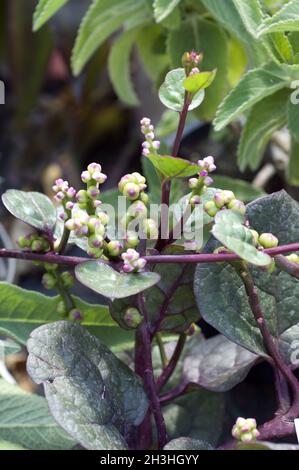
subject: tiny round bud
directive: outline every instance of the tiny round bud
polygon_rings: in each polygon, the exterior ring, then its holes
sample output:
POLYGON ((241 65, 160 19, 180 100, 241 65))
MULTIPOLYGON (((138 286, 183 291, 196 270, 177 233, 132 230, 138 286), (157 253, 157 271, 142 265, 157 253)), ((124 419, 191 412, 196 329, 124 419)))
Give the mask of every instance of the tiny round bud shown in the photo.
POLYGON ((137 199, 139 196, 140 190, 138 185, 134 183, 127 183, 124 188, 123 193, 128 199, 133 201, 137 199))
POLYGON ((75 308, 76 309, 72 309, 69 313, 69 317, 71 321, 79 322, 83 321, 83 315, 81 311, 75 308))
POLYGON ((131 307, 126 309, 123 315, 123 321, 128 328, 136 329, 141 323, 143 320, 143 318, 137 308, 136 308, 131 307))
POLYGON ((236 199, 235 196, 233 192, 228 190, 224 190, 223 192, 222 190, 222 194, 224 198, 225 202, 225 204, 229 204, 232 200, 236 199))
POLYGON ((57 281, 54 275, 50 273, 45 273, 42 277, 42 283, 45 289, 50 290, 55 288, 57 284, 57 281))
POLYGON ((126 234, 124 241, 125 241, 125 248, 135 248, 138 246, 139 242, 139 238, 136 232, 132 231, 128 231, 126 234))
POLYGON ((87 191, 88 196, 92 199, 96 199, 100 193, 100 190, 95 186, 90 186, 87 191))
POLYGON ((193 207, 197 205, 201 204, 201 199, 199 195, 195 195, 191 197, 189 201, 190 205, 193 207))
POLYGON ((205 204, 204 208, 207 214, 211 217, 216 217, 214 216, 218 213, 218 209, 219 210, 214 201, 209 201, 205 204))
POLYGON ((255 246, 257 246, 259 241, 259 236, 258 232, 254 230, 250 230, 251 234, 252 234, 255 246))
POLYGON ((133 202, 129 208, 127 213, 129 217, 141 219, 146 217, 148 211, 146 206, 143 202, 138 200, 138 201, 133 202))
POLYGON ((146 193, 142 191, 140 194, 140 196, 139 196, 141 201, 145 204, 147 205, 149 200, 149 196, 146 193))
POLYGON ((101 223, 102 224, 106 227, 109 222, 109 218, 108 214, 102 211, 97 213, 97 216, 101 223))
POLYGON ((264 233, 260 235, 259 239, 259 243, 262 247, 267 248, 272 248, 277 247, 279 242, 277 238, 273 234, 269 233, 264 233))
POLYGON ((45 246, 42 239, 37 239, 33 241, 32 240, 31 246, 31 250, 34 252, 42 252, 44 250, 45 246))
POLYGON ((246 207, 244 203, 242 201, 235 199, 229 203, 227 207, 233 211, 238 213, 242 215, 245 215, 246 211, 246 207))
POLYGON ((114 241, 110 241, 107 245, 107 250, 110 256, 115 257, 119 256, 120 255, 123 248, 122 244, 118 241, 116 240, 112 240, 114 241))
POLYGON ((20 236, 17 242, 20 248, 22 249, 29 248, 31 243, 29 239, 28 241, 28 237, 24 236, 20 236))
POLYGON ((99 184, 104 184, 107 179, 107 175, 103 174, 105 173, 98 172, 94 172, 92 176, 93 180, 94 180, 99 184))
POLYGON ((74 279, 70 272, 64 271, 66 272, 61 273, 61 279, 64 286, 64 287, 69 288, 73 287, 74 283, 74 279))
POLYGON ((69 231, 71 231, 75 230, 76 227, 74 219, 68 219, 70 220, 66 221, 65 226, 69 231))
POLYGON ((84 203, 88 202, 88 195, 86 190, 81 190, 79 191, 78 191, 76 195, 76 199, 78 203, 84 203))
POLYGON ((189 188, 192 189, 192 190, 197 188, 198 184, 198 179, 196 178, 190 178, 188 181, 189 188))
POLYGON ((101 257, 103 253, 103 249, 99 248, 88 247, 87 254, 91 257, 97 259, 101 257))
POLYGON ((104 238, 100 235, 95 234, 90 236, 89 236, 88 240, 88 244, 90 248, 96 248, 96 249, 104 247, 103 246, 104 238))
POLYGON ((143 148, 142 153, 142 155, 146 157, 150 155, 150 150, 147 148, 143 148))
POLYGON ((89 164, 87 168, 87 169, 90 173, 91 175, 95 172, 101 172, 102 170, 102 168, 100 164, 98 163, 92 162, 94 163, 89 164))
POLYGON ((290 262, 296 263, 299 264, 299 256, 297 254, 293 253, 291 254, 287 256, 286 255, 286 259, 290 262))

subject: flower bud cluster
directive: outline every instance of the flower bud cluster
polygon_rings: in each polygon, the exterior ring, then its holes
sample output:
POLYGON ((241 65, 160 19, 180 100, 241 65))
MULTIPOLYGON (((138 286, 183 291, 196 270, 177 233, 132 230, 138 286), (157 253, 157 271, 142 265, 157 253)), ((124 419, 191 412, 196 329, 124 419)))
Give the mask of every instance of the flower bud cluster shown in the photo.
POLYGON ((45 265, 46 271, 42 278, 42 283, 45 289, 50 290, 54 289, 60 285, 60 287, 67 289, 72 288, 74 284, 74 279, 72 275, 72 274, 67 271, 60 273, 58 273, 57 269, 57 265, 53 265, 51 268, 47 268, 45 265), (55 268, 52 267, 54 266, 55 268))
POLYGON ((64 221, 68 219, 71 215, 72 210, 76 199, 76 190, 72 187, 70 187, 68 182, 60 178, 56 180, 54 185, 52 188, 55 193, 54 199, 63 206, 63 210, 59 213, 59 218, 64 221))
POLYGON ((254 418, 250 418, 246 419, 241 417, 239 417, 236 422, 232 430, 232 436, 236 439, 242 441, 240 442, 248 443, 256 441, 256 440, 260 433, 257 429, 257 424, 255 419, 254 418))
POLYGON ((81 177, 82 182, 87 185, 87 189, 78 191, 76 197, 77 202, 80 208, 81 209, 85 210, 89 213, 93 213, 96 208, 101 204, 100 198, 100 191, 99 186, 103 184, 107 180, 107 176, 102 172, 102 166, 98 163, 91 163, 87 168, 87 170, 82 172, 81 177))
POLYGON ((145 140, 142 145, 143 149, 143 153, 142 151, 143 156, 147 156, 151 154, 152 153, 156 154, 160 147, 160 141, 156 140, 155 141, 154 127, 152 124, 150 119, 145 117, 140 121, 142 134, 145 136, 145 140))
POLYGON ((121 255, 122 258, 124 262, 122 269, 125 273, 139 272, 143 270, 146 264, 146 260, 145 259, 140 257, 140 255, 136 250, 129 248, 126 252, 121 255))
POLYGON ((148 200, 148 196, 144 192, 147 186, 146 184, 146 180, 139 172, 134 172, 134 173, 123 176, 118 184, 119 190, 123 195, 131 201, 135 201, 139 199, 147 205, 148 200))
POLYGON ((41 235, 35 234, 27 234, 23 236, 20 236, 17 243, 21 249, 34 252, 37 253, 44 253, 50 251, 51 247, 50 246, 49 240, 45 237, 41 235))
POLYGON ((75 308, 74 308, 69 311, 65 303, 66 302, 60 301, 57 306, 57 310, 56 308, 57 313, 63 317, 67 317, 70 321, 79 322, 81 322, 84 318, 82 313, 79 309, 75 308))
POLYGON ((182 64, 185 69, 186 73, 186 75, 189 75, 192 70, 192 69, 197 68, 197 66, 201 63, 203 58, 203 54, 199 54, 194 50, 193 50, 189 52, 185 52, 182 57, 182 64))
POLYGON ((94 258, 98 258, 102 256, 103 252, 104 242, 106 234, 106 227, 109 221, 109 218, 107 214, 103 212, 99 212, 93 215, 89 215, 85 210, 81 210, 74 213, 71 219, 70 219, 65 223, 65 227, 70 231, 73 231, 76 236, 80 238, 87 238, 88 246, 88 254, 94 258))
POLYGON ((228 190, 223 190, 225 191, 220 191, 215 194, 213 200, 207 202, 204 207, 206 213, 212 217, 215 217, 219 210, 229 209, 242 215, 245 215, 246 211, 246 208, 244 203, 236 198, 233 192, 228 190))
POLYGON ((208 174, 215 171, 216 167, 213 156, 209 156, 201 160, 198 161, 198 165, 201 169, 199 173, 197 178, 195 177, 189 179, 189 187, 192 191, 190 198, 190 203, 192 208, 201 203, 201 195, 205 193, 207 189, 207 187, 213 183, 212 179, 208 174))

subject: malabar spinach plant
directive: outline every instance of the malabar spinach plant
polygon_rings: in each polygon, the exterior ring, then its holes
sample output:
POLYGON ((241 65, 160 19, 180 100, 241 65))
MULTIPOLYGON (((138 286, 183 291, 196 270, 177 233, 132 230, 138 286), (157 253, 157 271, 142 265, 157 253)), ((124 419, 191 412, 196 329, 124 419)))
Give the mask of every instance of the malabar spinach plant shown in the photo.
MULTIPOLYGON (((96 50, 115 32, 122 28, 122 33, 114 40, 109 57, 109 71, 112 83, 119 98, 129 105, 137 105, 139 101, 132 82, 130 70, 130 59, 135 45, 145 69, 154 83, 159 86, 166 71, 179 66, 183 52, 194 48, 204 52, 203 68, 218 69, 217 77, 207 92, 207 98, 201 107, 193 113, 193 117, 214 122, 215 131, 220 131, 242 115, 246 118, 240 138, 238 152, 238 164, 242 171, 248 167, 252 170, 257 169, 262 161, 267 144, 275 132, 285 126, 289 129, 292 141, 287 175, 289 183, 299 185, 298 143, 299 139, 297 122, 298 118, 299 37, 299 5, 297 0, 138 0, 93 0, 90 5, 81 23, 72 55, 72 68, 75 75, 80 74, 96 50)), ((39 0, 34 17, 34 30, 39 30, 69 0, 39 0)), ((163 118, 159 127, 161 134, 173 131, 176 124, 175 114, 167 112, 163 118)))
POLYGON ((299 415, 299 384, 295 374, 298 363, 299 323, 299 241, 299 206, 284 191, 260 198, 246 206, 232 191, 213 187, 212 175, 216 167, 213 156, 200 159, 196 164, 178 157, 182 135, 188 112, 202 104, 207 89, 215 78, 215 71, 200 71, 202 55, 192 51, 184 53, 181 67, 168 73, 158 93, 162 103, 179 114, 179 123, 171 155, 164 155, 150 118, 141 119, 142 155, 146 176, 136 172, 121 177, 119 188, 124 210, 112 211, 113 207, 101 203, 101 188, 107 178, 99 163, 91 163, 81 176, 83 188, 73 188, 68 181, 58 179, 53 186, 55 204, 43 194, 12 189, 2 194, 2 201, 11 214, 29 226, 31 230, 18 239, 19 250, 0 249, 0 257, 37 262, 44 270, 42 282, 46 289, 57 291, 57 296, 50 297, 5 283, 0 283, 0 335, 6 339, 4 351, 26 343, 29 354, 27 368, 32 380, 44 386, 45 398, 24 393, 16 387, 0 381, 0 439, 25 448, 69 449, 79 445, 87 449, 212 449, 221 444, 223 448, 297 448, 291 445, 274 442, 295 437, 294 421, 299 415), (232 437, 228 443, 218 442, 222 433, 225 404, 224 393, 243 381, 253 365, 265 360, 272 366, 277 397, 277 411, 268 422, 257 424, 254 416, 239 417, 231 428, 232 437), (74 273, 78 281, 109 301, 109 305, 90 305, 73 294, 74 273), (206 340, 196 324, 201 316, 220 333, 206 340), (173 186, 179 177, 185 185, 185 196, 174 204, 170 204, 173 186), (86 254, 75 258, 67 252, 71 244, 79 246, 86 254), (151 199, 158 186, 162 205, 152 207, 151 199))

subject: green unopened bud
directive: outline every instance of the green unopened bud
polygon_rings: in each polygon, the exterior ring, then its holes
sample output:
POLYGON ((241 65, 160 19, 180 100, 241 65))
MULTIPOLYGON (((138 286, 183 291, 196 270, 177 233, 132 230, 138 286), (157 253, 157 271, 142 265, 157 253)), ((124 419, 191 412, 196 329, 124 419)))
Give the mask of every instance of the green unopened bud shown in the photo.
POLYGON ((192 190, 197 188, 198 184, 198 178, 190 178, 188 182, 188 185, 191 190, 192 188, 192 190))
POLYGON ((66 315, 67 311, 66 307, 63 301, 60 301, 57 306, 57 310, 56 310, 58 314, 62 316, 66 315))
POLYGON ((34 252, 41 252, 46 251, 45 249, 46 247, 42 239, 35 239, 34 241, 33 239, 31 246, 31 250, 34 252))
POLYGON ((139 196, 140 200, 146 205, 147 205, 149 201, 149 197, 146 193, 142 191, 139 196))
POLYGON ((20 248, 22 249, 29 248, 31 244, 31 241, 28 236, 20 236, 17 242, 20 248))
POLYGON ((264 233, 259 236, 259 244, 266 249, 271 248, 277 247, 279 242, 277 238, 273 234, 269 233, 264 233))
POLYGON ((216 217, 214 216, 218 213, 218 209, 219 210, 214 201, 209 201, 205 204, 204 208, 207 214, 211 217, 216 217))
POLYGON ((64 286, 64 287, 69 288, 73 287, 74 283, 74 279, 71 273, 70 273, 66 271, 62 273, 61 274, 61 279, 64 286))
POLYGON ((101 257, 103 253, 103 249, 101 248, 95 248, 89 247, 87 253, 89 256, 97 259, 101 257))
POLYGON ((257 246, 259 242, 259 236, 258 232, 254 230, 250 230, 251 234, 252 234, 255 246, 257 246))
POLYGON ((88 240, 88 244, 90 248, 93 248, 98 249, 103 247, 104 240, 102 236, 100 235, 95 234, 90 236, 89 236, 88 240))
POLYGON ((199 195, 195 195, 190 198, 189 202, 192 207, 199 206, 197 205, 201 204, 201 199, 199 195))
POLYGON ((228 209, 230 209, 233 211, 242 215, 245 215, 246 211, 246 207, 244 203, 242 201, 235 199, 234 199, 227 205, 228 209))
POLYGON ((225 206, 226 202, 226 198, 222 191, 218 193, 216 193, 214 197, 214 201, 217 207, 218 208, 220 209, 225 206))
POLYGON ((78 322, 82 322, 83 320, 83 315, 81 311, 75 308, 76 309, 72 309, 69 313, 69 317, 71 321, 78 322))
POLYGON ((112 240, 114 241, 110 241, 107 245, 107 250, 109 255, 113 257, 116 257, 120 255, 123 248, 122 244, 118 241, 116 240, 112 240))
POLYGON ((232 191, 228 190, 224 190, 223 192, 222 190, 222 196, 224 197, 225 203, 225 204, 229 204, 232 200, 236 199, 235 196, 235 195, 232 191))
POLYGON ((109 218, 108 214, 102 211, 97 213, 97 216, 101 223, 105 226, 109 223, 109 218))
POLYGON ((83 204, 88 202, 88 195, 86 190, 79 190, 76 195, 76 199, 79 204, 83 204))
POLYGON ((58 264, 52 263, 44 263, 44 266, 45 270, 50 271, 54 271, 58 269, 58 264))
POLYGON ((139 242, 139 238, 137 233, 133 231, 128 231, 126 234, 124 241, 125 241, 125 248, 135 248, 138 246, 139 242))
POLYGON ((293 253, 290 255, 286 256, 286 258, 289 262, 293 262, 294 263, 299 264, 299 256, 297 254, 293 253))
POLYGON ((54 275, 50 273, 45 273, 42 277, 42 283, 45 288, 45 289, 50 290, 55 288, 57 284, 57 281, 54 275))
POLYGON ((143 320, 143 318, 137 308, 129 307, 131 308, 126 309, 123 315, 123 321, 128 328, 136 329, 141 323, 143 320))

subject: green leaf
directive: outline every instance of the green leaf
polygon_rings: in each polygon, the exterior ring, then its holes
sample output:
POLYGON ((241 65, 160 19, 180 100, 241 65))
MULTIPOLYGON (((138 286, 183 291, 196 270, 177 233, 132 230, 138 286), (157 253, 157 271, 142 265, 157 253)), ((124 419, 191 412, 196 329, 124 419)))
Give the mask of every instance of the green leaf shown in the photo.
POLYGON ((235 178, 232 178, 227 176, 217 175, 213 175, 214 184, 217 188, 221 188, 223 190, 229 190, 233 191, 237 199, 241 200, 244 202, 250 202, 258 197, 266 195, 263 191, 255 187, 250 183, 246 181, 235 178))
POLYGON ((139 29, 131 29, 122 34, 118 40, 113 45, 110 51, 108 66, 109 68, 109 74, 115 91, 120 99, 125 103, 131 106, 135 106, 140 103, 133 87, 130 75, 130 57, 135 39, 136 39, 139 29))
POLYGON ((24 450, 28 450, 23 447, 17 444, 16 444, 2 440, 0 442, 0 451, 11 451, 24 450))
POLYGON ((127 447, 123 435, 130 426, 138 426, 142 421, 147 411, 148 406, 147 399, 140 380, 134 373, 115 356, 96 338, 79 325, 68 322, 58 322, 53 324, 40 327, 32 333, 27 345, 29 353, 27 368, 30 375, 37 384, 43 383, 46 396, 51 412, 57 421, 73 438, 77 440, 86 448, 90 450, 122 450, 127 447))
POLYGON ((183 378, 188 384, 197 385, 209 390, 219 392, 224 392, 229 390, 244 380, 252 366, 257 362, 258 356, 252 353, 230 341, 220 334, 207 340, 203 338, 192 345, 184 358, 183 373, 183 378))
POLYGON ((216 18, 218 22, 224 26, 227 30, 237 36, 242 42, 246 44, 249 56, 253 58, 254 63, 262 63, 269 59, 269 48, 267 43, 257 40, 255 26, 259 25, 261 21, 261 14, 258 0, 249 1, 245 0, 226 0, 225 2, 217 0, 202 0, 202 2, 210 13, 216 18))
POLYGON ((248 116, 242 132, 238 150, 238 162, 241 172, 245 170, 248 165, 252 170, 256 170, 261 163, 267 145, 274 132, 282 128, 286 123, 287 118, 286 113, 287 107, 287 103, 289 99, 289 90, 285 89, 279 91, 274 94, 263 99, 252 107, 248 116))
POLYGON ((171 404, 165 407, 163 413, 166 423, 167 431, 169 438, 174 439, 179 438, 183 436, 199 440, 206 442, 212 446, 216 446, 222 431, 224 411, 225 406, 223 394, 207 391, 202 389, 188 394, 176 400, 171 404))
POLYGON ((165 40, 165 31, 159 24, 147 27, 143 27, 137 38, 137 43, 140 59, 148 76, 155 82, 161 84, 161 76, 164 75, 169 68, 169 58, 166 53, 165 40))
MULTIPOLYGON (((180 333, 186 331, 191 324, 199 320, 199 314, 193 293, 193 280, 195 267, 191 264, 188 265, 180 264, 173 265, 170 270, 168 264, 157 264, 154 268, 154 274, 160 278, 160 282, 149 290, 144 292, 145 303, 151 325, 154 327, 158 321, 160 309, 164 308, 164 318, 159 327, 160 331, 180 333), (174 286, 178 286, 175 291, 174 286)), ((135 306, 135 299, 128 298, 123 301, 115 301, 110 306, 111 315, 118 321, 119 315, 125 308, 135 306)), ((169 254, 185 254, 186 252, 183 247, 175 246, 170 246, 162 253, 169 254)))
POLYGON ((257 249, 254 244, 254 239, 250 230, 244 226, 245 219, 246 218, 230 210, 218 212, 215 218, 215 223, 212 230, 214 237, 222 243, 226 247, 237 254, 243 259, 252 264, 259 266, 268 266, 271 262, 271 258, 266 254, 258 250, 257 249))
POLYGON ((169 178, 183 178, 192 176, 200 171, 200 167, 192 162, 180 158, 176 158, 169 156, 161 156, 157 154, 151 154, 145 158, 150 160, 153 165, 164 177, 169 178))
POLYGON ((271 34, 271 38, 277 53, 279 60, 284 61, 282 62, 293 63, 294 61, 294 56, 292 46, 287 35, 283 33, 279 32, 271 34))
POLYGON ((155 19, 158 23, 162 21, 169 15, 170 15, 180 2, 182 0, 154 0, 154 4, 153 5, 154 9, 154 13, 155 19))
POLYGON ((151 272, 144 272, 128 274, 120 273, 116 271, 106 264, 95 261, 90 261, 76 266, 75 273, 78 280, 84 285, 98 293, 113 300, 123 298, 137 294, 155 285, 160 279, 158 274, 151 272))
POLYGON ((288 169, 288 182, 292 185, 299 186, 299 142, 297 141, 293 138, 292 141, 291 151, 289 164, 288 169))
POLYGON ((211 22, 200 19, 196 15, 189 20, 183 22, 178 30, 172 31, 168 34, 167 45, 168 53, 171 59, 173 67, 180 67, 182 55, 186 51, 194 49, 203 53, 204 57, 201 66, 201 70, 208 70, 217 69, 217 74, 214 81, 210 87, 205 90, 205 98, 200 107, 196 111, 196 115, 205 120, 211 120, 214 116, 217 108, 229 89, 227 77, 228 69, 228 44, 227 37, 223 30, 217 25, 211 22))
POLYGON ((34 450, 65 450, 73 448, 77 443, 67 435, 54 420, 49 412, 46 400, 42 397, 24 392, 18 386, 9 384, 0 378, 0 439, 7 440, 17 445, 34 450))
POLYGON ((228 42, 229 59, 228 78, 229 83, 231 87, 234 87, 239 81, 241 77, 245 72, 247 68, 248 62, 248 57, 244 48, 241 42, 235 38, 231 37, 228 42))
POLYGON ((164 448, 164 450, 213 450, 213 447, 208 443, 196 439, 181 437, 180 438, 174 439, 169 442, 168 443, 164 448))
POLYGON ((12 189, 5 192, 2 196, 2 201, 7 210, 13 215, 27 224, 39 230, 48 232, 49 231, 53 231, 56 223, 56 210, 53 204, 49 198, 43 194, 36 192, 26 192, 12 189))
MULTIPOLYGON (((257 354, 264 356, 267 355, 259 329, 253 316, 243 284, 233 267, 224 263, 213 263, 208 266, 198 265, 196 270, 194 290, 200 312, 204 319, 229 339, 257 354)), ((299 323, 299 311, 296 307, 299 301, 299 284, 297 279, 278 269, 271 273, 253 267, 251 270, 268 327, 272 335, 277 339, 292 327, 299 323)), ((298 242, 299 220, 299 210, 298 205, 286 192, 282 191, 259 199, 247 206, 247 214, 251 227, 260 233, 272 233, 278 238, 281 245, 298 242)), ((283 336, 283 353, 287 361, 291 362, 292 349, 289 340, 294 340, 294 336, 290 334, 283 336)), ((209 250, 213 250, 216 245, 211 243, 209 250)))
MULTIPOLYGON (((166 107, 175 111, 181 112, 183 108, 185 95, 184 82, 186 78, 185 70, 183 68, 179 68, 170 71, 166 76, 164 83, 161 86, 159 90, 159 96, 160 100, 166 107)), ((188 110, 192 110, 199 106, 202 102, 204 100, 205 94, 204 90, 199 90, 193 97, 192 102, 189 106, 188 110)))
POLYGON ((75 75, 79 75, 83 68, 100 45, 125 22, 129 17, 132 22, 133 17, 140 15, 146 7, 146 0, 140 0, 137 2, 134 0, 93 0, 91 5, 82 21, 76 41, 72 57, 72 68, 75 75))
POLYGON ((33 22, 33 30, 36 31, 42 27, 50 18, 68 2, 68 0, 39 0, 34 13, 33 22))
MULTIPOLYGON (((49 297, 33 291, 29 291, 13 285, 5 283, 0 283, 0 335, 7 336, 19 343, 24 344, 26 343, 30 334, 34 329, 43 324, 57 321, 61 319, 61 315, 57 313, 58 304, 61 300, 60 296, 49 297)), ((82 313, 84 318, 82 323, 90 332, 98 337, 102 342, 115 351, 133 346, 134 339, 132 335, 118 327, 111 317, 107 306, 89 304, 76 297, 73 297, 76 306, 82 313)))
POLYGON ((231 122, 242 113, 253 106, 255 104, 268 96, 289 85, 292 80, 292 68, 283 67, 273 63, 270 63, 259 68, 251 70, 245 75, 242 78, 238 84, 223 101, 218 110, 214 122, 215 130, 219 131, 231 122))
POLYGON ((258 36, 274 32, 281 32, 298 31, 299 25, 299 5, 297 0, 292 0, 280 9, 278 10, 276 14, 269 18, 265 19, 258 31, 258 36))
POLYGON ((217 71, 216 69, 210 72, 205 71, 197 73, 188 77, 184 80, 183 85, 185 89, 186 90, 191 93, 194 94, 203 89, 205 89, 209 87, 213 82, 215 78, 217 71))
POLYGON ((298 142, 299 142, 299 128, 298 124, 299 120, 299 107, 298 103, 292 103, 291 97, 289 96, 288 95, 287 108, 287 116, 288 122, 287 124, 291 134, 294 139, 298 142))

